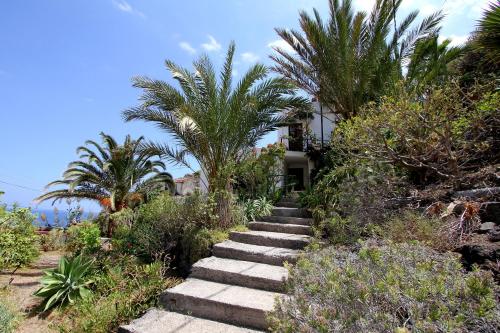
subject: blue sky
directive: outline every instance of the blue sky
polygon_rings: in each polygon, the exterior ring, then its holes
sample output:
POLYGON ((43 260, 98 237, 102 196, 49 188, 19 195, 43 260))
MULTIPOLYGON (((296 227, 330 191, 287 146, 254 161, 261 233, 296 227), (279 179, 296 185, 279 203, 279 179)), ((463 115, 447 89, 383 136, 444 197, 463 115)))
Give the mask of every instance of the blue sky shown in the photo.
MULTIPOLYGON (((171 1, 151 0, 147 1, 119 0, 21 0, 1 2, 0 18, 0 190, 5 191, 4 202, 33 206, 32 201, 48 182, 59 178, 68 163, 76 158, 75 149, 87 139, 98 139, 99 132, 104 131, 120 140, 127 134, 168 141, 168 137, 149 124, 139 123, 124 123, 121 119, 121 111, 136 104, 140 92, 130 86, 130 78, 136 75, 145 75, 170 81, 169 76, 163 65, 164 59, 170 59, 182 65, 189 66, 192 60, 205 52, 219 65, 229 42, 235 39, 237 46, 236 64, 234 74, 237 79, 255 60, 269 64, 270 46, 281 43, 274 31, 274 27, 297 28, 298 10, 316 8, 327 15, 327 0, 229 0, 207 1, 199 0, 171 1)), ((457 44, 464 42, 488 0, 403 0, 402 13, 419 8, 421 16, 443 8, 447 15, 441 34, 452 39, 457 44)), ((368 10, 374 0, 358 0, 354 3, 358 9, 368 10)), ((172 167, 168 170, 176 177, 181 176, 189 170, 172 167)), ((274 141, 274 135, 264 138, 263 143, 274 141)), ((40 207, 50 207, 50 202, 45 202, 40 207)))

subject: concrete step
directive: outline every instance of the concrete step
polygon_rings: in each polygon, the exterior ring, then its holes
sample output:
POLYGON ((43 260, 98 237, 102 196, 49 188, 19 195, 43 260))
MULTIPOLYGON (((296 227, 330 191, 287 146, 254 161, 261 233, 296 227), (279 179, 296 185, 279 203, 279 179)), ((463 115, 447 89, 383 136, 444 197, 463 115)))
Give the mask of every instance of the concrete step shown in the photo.
POLYGON ((186 281, 168 290, 160 296, 160 303, 169 310, 184 313, 188 313, 194 316, 227 323, 264 330, 268 328, 266 317, 268 313, 273 310, 275 298, 284 295, 281 294, 260 290, 196 279, 189 277, 186 281))
POLYGON ((310 243, 312 237, 305 235, 301 235, 282 233, 263 231, 250 231, 240 232, 234 231, 230 233, 229 238, 234 241, 242 243, 252 244, 262 246, 267 246, 280 248, 297 249, 302 249, 310 243))
POLYGON ((274 216, 266 216, 264 217, 259 218, 259 221, 268 222, 281 223, 286 224, 307 225, 307 226, 312 225, 314 219, 310 218, 296 217, 274 216))
POLYGON ((272 215, 276 216, 295 217, 307 217, 305 218, 311 217, 310 213, 305 209, 299 208, 279 207, 274 207, 272 211, 272 215))
POLYGON ((263 246, 241 243, 230 240, 225 241, 214 245, 213 254, 218 257, 262 263, 272 265, 282 266, 284 262, 294 263, 296 262, 299 251, 295 250, 276 247, 263 246))
POLYGON ((263 231, 275 232, 282 233, 298 234, 307 235, 311 235, 313 234, 311 226, 292 224, 284 224, 268 222, 261 222, 257 221, 255 222, 249 222, 248 226, 250 230, 263 231))
POLYGON ((151 308, 141 317, 132 321, 130 324, 122 326, 118 329, 118 333, 205 333, 212 333, 216 332, 225 333, 262 333, 264 332, 255 330, 231 325, 219 322, 190 316, 174 312, 170 312, 162 309, 151 308))
POLYGON ((281 201, 276 204, 277 207, 297 208, 300 208, 300 204, 296 202, 292 201, 281 201))
POLYGON ((278 292, 284 291, 284 283, 288 276, 288 272, 286 268, 278 266, 239 260, 213 257, 203 258, 193 265, 190 277, 200 279, 252 288, 278 292))

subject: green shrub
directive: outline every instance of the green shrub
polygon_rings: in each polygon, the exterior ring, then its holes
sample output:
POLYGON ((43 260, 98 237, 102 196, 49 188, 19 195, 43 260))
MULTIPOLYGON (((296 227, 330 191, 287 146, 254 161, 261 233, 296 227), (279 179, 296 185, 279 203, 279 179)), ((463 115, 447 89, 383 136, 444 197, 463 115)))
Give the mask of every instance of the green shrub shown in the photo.
POLYGON ((58 268, 45 271, 45 275, 41 280, 42 287, 34 293, 35 296, 44 297, 43 304, 44 308, 43 311, 46 311, 57 305, 58 306, 69 304, 73 304, 78 300, 88 298, 92 294, 88 287, 93 281, 87 278, 88 272, 92 265, 93 261, 84 259, 80 256, 72 258, 62 257, 59 262, 58 268))
POLYGON ((247 220, 254 221, 258 218, 265 216, 271 215, 273 207, 272 202, 265 197, 261 197, 253 200, 251 199, 247 200, 244 204, 244 210, 245 216, 247 220))
POLYGON ((178 283, 176 279, 164 277, 165 267, 161 261, 145 265, 138 262, 133 256, 123 255, 116 257, 111 256, 107 253, 101 253, 101 257, 97 258, 96 262, 98 266, 94 274, 93 296, 80 301, 73 306, 59 313, 55 325, 62 332, 89 333, 114 332, 121 325, 141 316, 148 309, 157 305, 158 297, 160 293, 178 283))
POLYGON ((363 245, 356 253, 336 247, 327 248, 315 253, 311 253, 300 259, 295 267, 291 269, 288 290, 291 297, 277 302, 276 310, 270 317, 272 331, 277 332, 458 332, 497 332, 500 327, 500 307, 495 298, 498 289, 489 272, 479 271, 465 273, 458 258, 451 254, 440 254, 424 246, 417 244, 389 244, 379 246, 363 245))
POLYGON ((57 228, 53 228, 46 234, 40 236, 40 245, 43 251, 50 251, 63 250, 66 245, 66 234, 64 230, 57 228))
POLYGON ((3 333, 13 333, 17 325, 17 320, 16 316, 13 312, 10 307, 1 300, 0 301, 0 332, 3 333))
POLYGON ((78 224, 72 225, 67 231, 67 236, 66 247, 68 251, 72 252, 77 255, 81 253, 91 253, 99 249, 101 245, 100 238, 100 230, 98 225, 94 223, 90 222, 83 222, 78 224))
POLYGON ((399 243, 413 241, 417 241, 434 249, 442 251, 453 250, 455 244, 448 237, 445 232, 446 226, 446 221, 436 217, 428 217, 420 213, 409 210, 396 214, 389 218, 380 229, 378 234, 382 238, 399 243))
POLYGON ((285 152, 285 148, 283 144, 271 144, 266 147, 261 149, 259 155, 255 150, 237 165, 236 169, 235 184, 235 188, 238 193, 240 200, 257 199, 261 197, 265 197, 277 202, 281 194, 278 184, 282 176, 282 163, 284 159, 285 152))
POLYGON ((19 208, 15 207, 12 211, 6 211, 0 219, 0 270, 10 267, 14 267, 27 265, 33 262, 39 256, 39 238, 36 234, 33 222, 36 218, 28 208, 19 208))

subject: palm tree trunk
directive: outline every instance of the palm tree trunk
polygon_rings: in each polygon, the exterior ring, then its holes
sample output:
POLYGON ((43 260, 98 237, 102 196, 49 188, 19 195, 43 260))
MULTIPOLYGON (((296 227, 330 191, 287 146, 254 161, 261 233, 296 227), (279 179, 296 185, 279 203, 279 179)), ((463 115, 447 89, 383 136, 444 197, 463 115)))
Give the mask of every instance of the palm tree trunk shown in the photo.
POLYGON ((218 227, 224 228, 228 228, 232 224, 231 211, 231 197, 232 189, 230 180, 228 179, 225 183, 223 187, 217 188, 212 187, 213 191, 211 192, 214 194, 216 201, 215 213, 218 217, 218 227))

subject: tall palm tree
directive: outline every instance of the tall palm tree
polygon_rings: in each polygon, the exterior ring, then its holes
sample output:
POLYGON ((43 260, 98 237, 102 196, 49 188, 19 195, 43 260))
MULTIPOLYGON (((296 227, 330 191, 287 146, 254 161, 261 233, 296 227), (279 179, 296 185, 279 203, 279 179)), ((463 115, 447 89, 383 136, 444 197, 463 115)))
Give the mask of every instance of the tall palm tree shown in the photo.
POLYGON ((132 206, 146 199, 149 192, 156 189, 167 189, 172 190, 174 186, 173 177, 168 173, 163 171, 165 167, 164 163, 158 160, 153 160, 153 155, 149 152, 140 149, 143 137, 133 141, 129 135, 120 146, 111 136, 101 133, 103 146, 91 140, 86 141, 85 146, 77 147, 77 154, 80 154, 80 160, 71 162, 63 175, 63 179, 52 182, 46 187, 58 186, 62 185, 66 187, 48 192, 35 199, 37 201, 71 199, 86 199, 98 202, 104 209, 110 213, 116 212, 126 207, 132 206))
POLYGON ((170 61, 166 61, 166 66, 180 86, 180 90, 165 82, 144 77, 134 78, 134 86, 143 90, 142 104, 124 112, 125 121, 142 120, 155 123, 158 127, 174 137, 177 148, 160 143, 151 142, 147 145, 150 150, 184 166, 191 167, 188 158, 192 157, 198 162, 207 177, 209 191, 217 196, 217 211, 221 226, 227 226, 230 222, 229 208, 232 177, 235 163, 267 133, 274 130, 283 119, 281 113, 291 108, 301 108, 310 106, 306 99, 295 95, 296 89, 288 79, 275 77, 267 78, 269 70, 261 64, 254 64, 234 87, 232 79, 233 73, 232 67, 235 45, 231 42, 218 80, 212 62, 205 55, 193 63, 195 73, 181 67, 170 61))
POLYGON ((405 84, 410 91, 415 91, 419 93, 427 87, 433 84, 441 84, 448 78, 449 72, 449 64, 460 57, 464 53, 465 47, 461 46, 450 47, 451 40, 447 39, 439 43, 437 35, 419 41, 416 46, 414 51, 410 57, 409 63, 407 67, 407 73, 405 77, 405 84))
POLYGON ((475 44, 481 50, 485 51, 491 62, 500 63, 500 3, 493 1, 489 4, 489 8, 484 12, 483 17, 479 20, 479 24, 475 44))
POLYGON ((277 72, 294 81, 298 86, 317 98, 322 103, 344 118, 348 118, 357 114, 361 105, 380 96, 397 80, 402 77, 402 64, 408 61, 417 41, 439 31, 438 25, 444 16, 439 12, 431 15, 412 28, 419 11, 412 12, 397 24, 395 18, 402 0, 377 0, 370 13, 354 12, 351 0, 329 0, 330 15, 326 23, 315 8, 312 16, 302 10, 299 20, 301 31, 276 28, 278 35, 292 47, 293 52, 288 52, 282 48, 275 48, 277 54, 270 56, 277 64, 272 68, 277 72))

